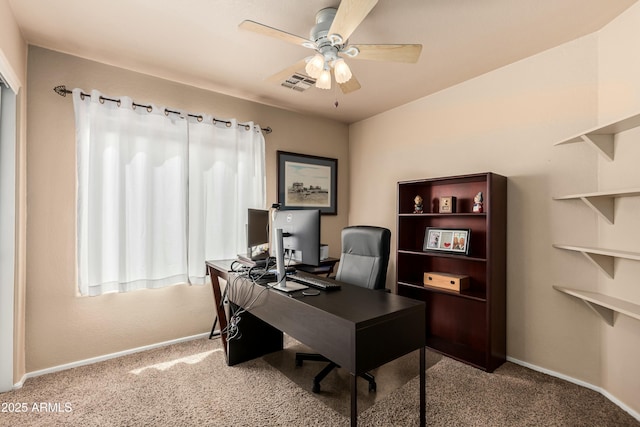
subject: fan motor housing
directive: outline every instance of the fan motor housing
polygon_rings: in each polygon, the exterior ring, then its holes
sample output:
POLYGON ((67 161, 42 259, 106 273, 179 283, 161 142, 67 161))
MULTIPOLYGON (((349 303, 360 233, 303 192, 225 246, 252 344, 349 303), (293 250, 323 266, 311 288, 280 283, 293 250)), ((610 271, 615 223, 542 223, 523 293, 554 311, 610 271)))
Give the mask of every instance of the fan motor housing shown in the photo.
POLYGON ((329 30, 332 24, 337 12, 337 8, 324 8, 317 12, 316 17, 316 25, 312 28, 310 32, 310 36, 311 40, 315 41, 319 47, 325 44, 330 42, 327 38, 329 30))

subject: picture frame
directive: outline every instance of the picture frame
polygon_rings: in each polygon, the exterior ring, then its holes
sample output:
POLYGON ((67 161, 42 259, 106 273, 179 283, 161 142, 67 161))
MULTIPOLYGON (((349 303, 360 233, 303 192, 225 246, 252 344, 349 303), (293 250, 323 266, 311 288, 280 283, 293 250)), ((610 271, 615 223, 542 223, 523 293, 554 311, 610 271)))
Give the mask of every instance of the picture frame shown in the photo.
POLYGON ((463 229, 426 227, 423 245, 423 251, 441 252, 468 256, 470 247, 471 229, 467 228, 463 229))
POLYGON ((319 209, 323 215, 337 215, 337 159, 282 151, 277 151, 277 199, 282 209, 319 209))

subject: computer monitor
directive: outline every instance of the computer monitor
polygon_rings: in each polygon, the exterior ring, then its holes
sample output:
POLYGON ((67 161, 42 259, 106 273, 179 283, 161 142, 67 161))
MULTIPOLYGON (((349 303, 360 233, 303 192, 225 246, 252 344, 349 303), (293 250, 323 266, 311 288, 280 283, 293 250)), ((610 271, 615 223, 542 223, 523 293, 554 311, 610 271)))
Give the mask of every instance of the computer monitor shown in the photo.
POLYGON ((283 249, 289 251, 296 251, 297 258, 301 258, 302 263, 308 265, 316 266, 320 265, 320 240, 321 222, 320 210, 280 210, 275 213, 272 226, 273 230, 282 229, 283 233, 283 249))
POLYGON ((287 291, 295 290, 295 282, 287 282, 285 279, 285 273, 284 256, 285 250, 299 252, 299 256, 304 264, 316 266, 320 265, 320 230, 321 232, 320 210, 279 210, 275 212, 272 225, 275 247, 274 246, 277 268, 277 275, 278 285, 276 288, 287 291))
POLYGON ((252 260, 268 258, 269 230, 269 211, 267 210, 248 208, 247 225, 247 256, 252 260))

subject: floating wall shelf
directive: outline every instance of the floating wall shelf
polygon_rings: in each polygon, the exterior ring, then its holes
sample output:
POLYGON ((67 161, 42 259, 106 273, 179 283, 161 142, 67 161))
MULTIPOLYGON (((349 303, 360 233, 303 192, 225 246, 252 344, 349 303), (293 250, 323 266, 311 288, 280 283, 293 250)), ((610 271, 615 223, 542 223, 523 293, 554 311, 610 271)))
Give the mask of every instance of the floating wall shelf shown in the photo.
POLYGON ((614 326, 616 317, 616 313, 621 313, 633 318, 640 320, 640 305, 602 294, 594 292, 572 289, 553 285, 554 289, 581 299, 590 308, 602 318, 609 326, 614 326))
POLYGON ((631 189, 608 192, 599 192, 578 194, 556 197, 553 200, 581 200, 588 206, 610 224, 614 224, 614 213, 615 199, 621 197, 640 196, 640 188, 631 189))
POLYGON ((555 248, 580 252, 595 265, 611 278, 614 278, 614 258, 621 258, 640 261, 640 253, 616 250, 588 247, 553 244, 555 248))
MULTIPOLYGON (((594 148, 607 160, 614 161, 616 135, 625 131, 640 127, 640 114, 636 114, 606 125, 595 128, 568 139, 555 144, 585 143, 594 148)), ((580 299, 609 325, 613 327, 618 312, 636 319, 640 320, 640 305, 633 302, 594 292, 572 289, 559 286, 553 286, 556 290, 571 295, 580 299)), ((625 190, 568 195, 554 198, 554 200, 565 200, 578 199, 582 201, 610 224, 614 224, 615 212, 615 199, 621 197, 640 196, 640 187, 625 190)), ((580 252, 603 272, 613 279, 615 271, 615 259, 619 258, 640 261, 640 253, 599 248, 554 244, 553 247, 561 249, 580 252)))
POLYGON ((640 126, 640 114, 634 115, 607 125, 598 127, 563 141, 556 143, 555 145, 583 142, 593 147, 605 158, 610 161, 614 159, 614 142, 615 134, 640 126))

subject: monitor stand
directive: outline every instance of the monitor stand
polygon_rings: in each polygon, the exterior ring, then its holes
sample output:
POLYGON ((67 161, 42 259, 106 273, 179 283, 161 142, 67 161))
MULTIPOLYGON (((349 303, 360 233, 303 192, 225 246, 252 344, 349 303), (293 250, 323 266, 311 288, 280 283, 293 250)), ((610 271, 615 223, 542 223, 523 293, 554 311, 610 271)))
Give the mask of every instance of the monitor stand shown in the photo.
POLYGON ((275 244, 277 275, 276 273, 277 283, 270 283, 269 285, 274 289, 285 292, 292 292, 309 288, 306 285, 291 281, 286 281, 286 270, 284 262, 283 233, 284 234, 282 229, 275 229, 275 244))
POLYGON ((297 282, 284 280, 286 281, 280 282, 277 284, 273 283, 268 285, 275 285, 270 288, 277 290, 285 292, 294 292, 300 290, 307 289, 308 286, 297 282))

